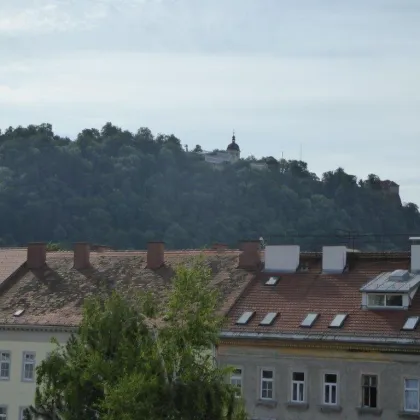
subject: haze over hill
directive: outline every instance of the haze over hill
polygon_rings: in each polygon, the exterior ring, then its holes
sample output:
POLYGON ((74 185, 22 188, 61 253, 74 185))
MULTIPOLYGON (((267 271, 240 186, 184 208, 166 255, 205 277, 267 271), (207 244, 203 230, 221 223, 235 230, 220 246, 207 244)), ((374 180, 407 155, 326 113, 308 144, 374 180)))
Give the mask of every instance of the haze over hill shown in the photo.
POLYGON ((187 0, 1 0, 0 24, 0 128, 52 121, 57 134, 74 137, 85 127, 100 127, 109 120, 134 132, 142 123, 156 132, 175 132, 190 148, 199 142, 204 149, 222 148, 235 128, 244 155, 285 157, 299 160, 301 144, 304 158, 316 174, 340 166, 362 178, 374 172, 400 183, 403 199, 420 203, 420 186, 418 177, 420 72, 420 2, 416 0, 359 0, 345 1, 323 0, 215 0, 204 2, 187 0))
POLYGON ((263 237, 272 242, 295 242, 307 249, 316 250, 322 245, 344 241, 333 236, 351 231, 376 234, 376 238, 358 238, 355 246, 366 249, 398 249, 407 245, 407 236, 386 236, 392 234, 420 232, 420 216, 417 205, 410 203, 402 206, 399 196, 382 190, 378 178, 372 174, 367 180, 359 180, 337 167, 319 177, 308 169, 305 162, 267 159, 267 170, 256 170, 251 167, 252 159, 243 159, 236 163, 222 165, 220 171, 204 161, 202 154, 185 151, 179 139, 172 135, 153 135, 149 129, 141 127, 135 134, 108 123, 100 130, 84 129, 74 141, 55 135, 50 125, 9 128, 0 135, 0 237, 2 246, 14 246, 42 240, 70 244, 77 241, 105 244, 118 248, 144 248, 149 240, 164 240, 169 248, 197 248, 221 241, 236 247, 239 239, 263 237))

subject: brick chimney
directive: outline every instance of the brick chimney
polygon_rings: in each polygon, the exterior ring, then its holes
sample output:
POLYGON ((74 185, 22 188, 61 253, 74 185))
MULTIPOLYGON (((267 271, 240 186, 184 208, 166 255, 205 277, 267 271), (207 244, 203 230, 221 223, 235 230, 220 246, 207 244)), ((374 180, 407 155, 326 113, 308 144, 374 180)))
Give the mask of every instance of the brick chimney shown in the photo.
POLYGON ((260 240, 248 240, 242 242, 241 247, 241 253, 239 257, 239 261, 238 268, 251 269, 256 268, 260 265, 261 261, 260 248, 260 240))
POLYGON ((74 244, 74 266, 73 268, 77 270, 89 268, 90 266, 90 247, 89 243, 85 242, 79 242, 74 244))
POLYGON ((228 249, 228 246, 225 244, 219 243, 215 243, 212 245, 212 249, 218 251, 223 251, 228 249))
POLYGON ((146 267, 153 270, 153 269, 157 269, 163 266, 164 264, 164 242, 160 242, 156 241, 157 242, 149 242, 147 245, 147 265, 146 267))
POLYGON ((45 265, 46 261, 46 243, 42 242, 35 242, 33 243, 29 243, 27 249, 27 259, 26 264, 29 269, 37 269, 41 268, 45 265))

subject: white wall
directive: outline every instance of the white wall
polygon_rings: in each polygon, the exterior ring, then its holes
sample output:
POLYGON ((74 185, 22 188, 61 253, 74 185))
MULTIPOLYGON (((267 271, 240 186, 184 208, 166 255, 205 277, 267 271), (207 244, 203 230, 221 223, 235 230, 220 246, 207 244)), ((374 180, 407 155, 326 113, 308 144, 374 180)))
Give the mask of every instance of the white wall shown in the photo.
POLYGON ((8 409, 8 420, 19 420, 19 408, 28 406, 33 404, 34 400, 36 385, 36 379, 32 382, 22 382, 23 352, 36 352, 36 364, 38 364, 46 357, 47 353, 54 349, 55 345, 51 344, 51 338, 54 337, 61 343, 65 343, 71 334, 63 333, 52 333, 33 331, 6 331, 0 330, 0 351, 10 351, 11 357, 10 380, 0 380, 0 405, 6 405, 8 409))
POLYGON ((269 271, 284 272, 295 272, 299 266, 300 254, 300 247, 297 245, 267 245, 265 248, 265 270, 269 271))

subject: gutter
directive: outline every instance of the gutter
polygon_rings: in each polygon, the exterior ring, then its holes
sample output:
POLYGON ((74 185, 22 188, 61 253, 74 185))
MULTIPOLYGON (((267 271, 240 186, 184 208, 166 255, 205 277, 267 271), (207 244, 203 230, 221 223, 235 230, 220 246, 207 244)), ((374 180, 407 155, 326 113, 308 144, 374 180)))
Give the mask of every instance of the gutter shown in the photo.
POLYGON ((44 325, 17 324, 1 325, 0 323, 0 331, 34 331, 51 332, 58 333, 56 332, 72 333, 77 331, 78 327, 74 326, 70 326, 50 325, 52 326, 44 325))
POLYGON ((220 333, 220 338, 229 339, 273 340, 311 341, 325 341, 342 343, 386 345, 392 344, 401 345, 420 345, 420 339, 403 338, 356 336, 343 336, 328 334, 304 334, 282 333, 262 333, 240 332, 229 332, 225 331, 220 333))

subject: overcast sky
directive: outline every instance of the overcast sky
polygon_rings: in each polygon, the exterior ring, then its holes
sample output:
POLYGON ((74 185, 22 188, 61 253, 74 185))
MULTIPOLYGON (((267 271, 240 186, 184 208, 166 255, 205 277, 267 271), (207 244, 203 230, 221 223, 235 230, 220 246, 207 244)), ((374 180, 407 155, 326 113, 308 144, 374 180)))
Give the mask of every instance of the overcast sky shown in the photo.
POLYGON ((50 122, 57 133, 74 138, 84 127, 102 127, 107 120, 133 131, 145 125, 155 133, 173 133, 190 146, 199 144, 205 149, 226 148, 234 128, 243 155, 284 157, 290 159, 302 157, 317 174, 342 166, 348 172, 364 178, 370 173, 394 180, 401 185, 402 200, 420 203, 420 0, 58 0, 1 0, 0 15, 0 127, 50 122))

